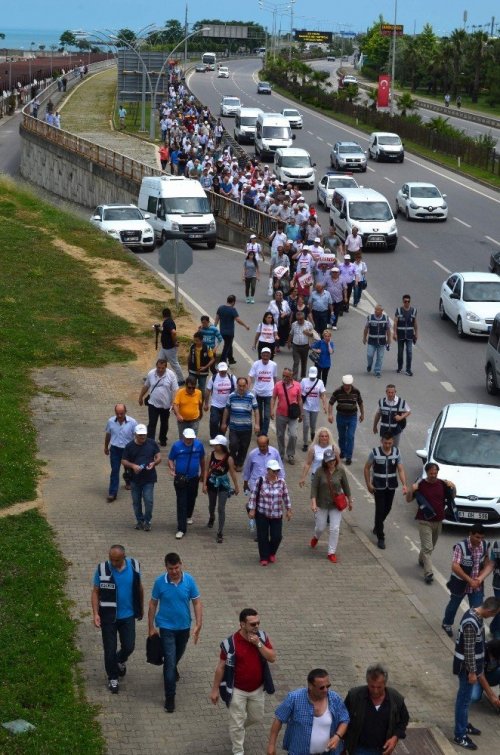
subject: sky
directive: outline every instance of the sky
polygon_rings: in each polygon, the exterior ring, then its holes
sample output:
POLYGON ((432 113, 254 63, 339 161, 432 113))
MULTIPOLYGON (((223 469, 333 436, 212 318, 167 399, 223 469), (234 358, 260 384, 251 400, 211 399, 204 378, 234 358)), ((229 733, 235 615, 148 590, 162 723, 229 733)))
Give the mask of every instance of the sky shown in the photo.
MULTIPOLYGON (((323 0, 294 0, 295 28, 335 31, 341 29, 358 32, 366 30, 382 13, 387 21, 393 22, 396 2, 398 7, 397 22, 404 24, 405 33, 419 32, 427 21, 440 36, 462 26, 464 13, 469 4, 467 26, 471 32, 474 27, 490 24, 492 16, 496 15, 497 34, 500 34, 500 5, 498 0, 461 1, 453 0, 418 0, 358 0, 354 3, 327 3, 323 0)), ((161 26, 167 19, 176 18, 184 22, 186 0, 172 0, 168 3, 146 3, 136 0, 74 0, 68 3, 57 0, 26 0, 22 3, 6 4, 0 24, 0 32, 9 29, 89 29, 117 29, 126 27, 137 31, 150 23, 156 23, 161 26)), ((290 23, 290 0, 279 2, 262 0, 263 10, 259 9, 259 0, 247 0, 235 9, 234 0, 218 0, 208 6, 206 0, 188 0, 188 19, 191 24, 207 16, 226 20, 254 20, 271 29, 274 9, 281 18, 281 29, 288 28, 290 23)))

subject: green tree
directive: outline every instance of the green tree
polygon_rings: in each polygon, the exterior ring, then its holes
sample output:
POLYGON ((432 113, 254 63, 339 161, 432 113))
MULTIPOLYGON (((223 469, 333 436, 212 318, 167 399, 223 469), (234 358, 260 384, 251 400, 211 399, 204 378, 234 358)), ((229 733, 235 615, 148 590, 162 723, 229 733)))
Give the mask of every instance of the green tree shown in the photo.
POLYGON ((369 108, 372 110, 376 110, 377 106, 378 96, 378 87, 372 87, 367 90, 365 90, 365 94, 369 102, 369 108))
POLYGON ((131 30, 127 28, 124 28, 119 30, 116 34, 117 41, 116 42, 116 46, 119 48, 126 48, 129 46, 133 46, 137 40, 136 34, 131 30))
POLYGON ((397 105, 400 111, 401 116, 405 117, 407 116, 407 112, 416 109, 416 102, 409 92, 405 92, 397 97, 396 98, 397 105))
POLYGON ((466 48, 467 61, 471 66, 473 74, 472 78, 471 95, 471 99, 473 103, 477 103, 480 89, 485 77, 486 66, 485 65, 486 58, 491 55, 492 51, 488 43, 488 35, 482 31, 476 31, 468 37, 466 48))
POLYGON ((381 25, 386 22, 381 14, 378 20, 360 39, 360 49, 367 61, 366 67, 375 75, 381 72, 387 72, 387 68, 390 54, 391 37, 381 35, 381 25))
POLYGON ((77 40, 73 32, 66 30, 61 34, 60 39, 60 46, 64 49, 67 47, 77 47, 77 40))

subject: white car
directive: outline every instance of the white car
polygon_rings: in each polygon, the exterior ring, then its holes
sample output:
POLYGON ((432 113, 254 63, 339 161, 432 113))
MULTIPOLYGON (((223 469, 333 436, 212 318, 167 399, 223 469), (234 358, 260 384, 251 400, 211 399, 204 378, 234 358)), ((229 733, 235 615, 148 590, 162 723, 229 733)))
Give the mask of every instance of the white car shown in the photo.
POLYGON ((322 205, 329 212, 333 195, 336 188, 359 188, 358 184, 351 174, 345 173, 338 174, 338 173, 329 172, 323 176, 317 186, 317 201, 318 205, 322 205))
POLYGON ((224 66, 220 66, 218 70, 218 75, 217 73, 218 78, 229 78, 229 71, 228 67, 224 66))
POLYGON ((396 195, 395 212, 395 216, 400 212, 406 215, 407 220, 426 219, 433 219, 446 221, 448 216, 448 206, 446 200, 446 194, 441 194, 440 190, 433 184, 421 182, 406 182, 399 190, 396 195))
POLYGON ((289 108, 286 108, 281 111, 281 113, 289 122, 291 128, 295 128, 300 129, 303 127, 303 121, 302 116, 298 110, 289 108))
POLYGON ((474 403, 458 403, 445 406, 440 412, 434 423, 428 430, 425 449, 415 451, 424 463, 433 462, 439 464, 439 477, 453 482, 456 487, 455 503, 459 521, 453 517, 452 512, 448 512, 445 521, 451 524, 470 524, 480 521, 486 526, 500 526, 500 407, 474 403))
POLYGON ((460 272, 451 274, 442 285, 439 303, 439 313, 442 320, 450 319, 456 325, 458 337, 463 338, 469 335, 480 336, 487 336, 491 329, 495 316, 500 310, 500 278, 496 274, 477 272, 460 272))
POLYGON ((153 228, 147 221, 151 215, 143 214, 139 208, 132 204, 116 204, 99 205, 89 220, 93 225, 128 247, 141 249, 145 251, 152 251, 155 247, 155 241, 153 228))
POLYGON ((357 79, 354 75, 346 74, 342 79, 342 87, 346 87, 350 85, 357 85, 358 83, 357 79))
POLYGON ((239 98, 234 96, 223 96, 221 100, 220 107, 220 116, 235 116, 242 106, 241 102, 239 98))

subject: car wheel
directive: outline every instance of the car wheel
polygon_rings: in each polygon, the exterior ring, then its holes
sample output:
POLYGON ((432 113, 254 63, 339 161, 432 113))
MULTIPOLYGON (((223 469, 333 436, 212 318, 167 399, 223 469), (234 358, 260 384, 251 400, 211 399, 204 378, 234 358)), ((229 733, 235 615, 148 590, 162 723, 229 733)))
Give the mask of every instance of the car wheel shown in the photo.
POLYGON ((162 231, 161 238, 161 243, 164 244, 167 240, 167 236, 165 231, 162 231))
POLYGON ((365 165, 365 167, 361 169, 361 172, 365 173, 367 172, 367 168, 365 165))
POLYGON ((405 162, 404 161, 404 157, 403 155, 399 161, 401 163, 405 162))
POLYGON ((207 242, 207 245, 208 249, 214 249, 216 246, 216 241, 209 241, 211 242, 207 242))
POLYGON ((489 395, 497 395, 499 391, 496 381, 496 378, 491 365, 488 365, 486 369, 486 390, 489 395))
POLYGON ((394 214, 394 215, 396 219, 399 213, 399 205, 397 201, 396 200, 394 214))
POLYGON ((456 326, 457 328, 457 333, 458 337, 462 339, 466 338, 466 334, 463 329, 462 318, 458 317, 456 326))
POLYGON ((445 321, 449 318, 448 317, 445 311, 444 305, 442 299, 440 299, 439 302, 439 315, 441 320, 445 321))

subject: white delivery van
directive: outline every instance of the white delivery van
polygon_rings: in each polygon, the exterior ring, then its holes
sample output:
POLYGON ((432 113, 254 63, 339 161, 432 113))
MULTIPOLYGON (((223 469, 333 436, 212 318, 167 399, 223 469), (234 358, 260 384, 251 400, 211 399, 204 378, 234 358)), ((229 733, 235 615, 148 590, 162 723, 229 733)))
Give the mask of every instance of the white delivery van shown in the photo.
POLYGON ((369 139, 368 156, 377 161, 391 161, 403 163, 404 159, 404 146, 400 138, 397 134, 388 132, 371 132, 369 139))
POLYGON ((235 114, 234 136, 235 140, 239 143, 249 142, 253 143, 255 139, 256 125, 259 115, 263 114, 262 110, 258 108, 253 108, 243 107, 235 114))
POLYGON ((283 117, 280 113, 263 113, 257 118, 255 141, 255 155, 258 157, 273 156, 277 149, 291 147, 296 134, 292 134, 288 119, 283 117))
POLYGON ((306 150, 299 148, 280 148, 275 152, 274 159, 274 171, 279 181, 285 184, 292 181, 293 183, 306 185, 310 188, 314 188, 316 178, 314 168, 316 164, 312 163, 310 155, 306 150))
POLYGON ((156 236, 162 243, 168 239, 182 239, 189 243, 207 243, 209 249, 213 249, 216 245, 216 224, 207 196, 200 183, 196 180, 178 176, 163 176, 159 177, 147 177, 142 180, 139 197, 139 208, 150 215, 148 222, 153 228, 156 236))
POLYGON ((336 234, 342 242, 351 233, 353 226, 357 227, 362 240, 363 250, 367 251, 376 248, 385 248, 389 250, 394 250, 397 244, 398 236, 397 227, 390 204, 383 195, 372 189, 360 188, 352 188, 348 189, 335 189, 330 206, 330 225, 334 227, 336 234))

